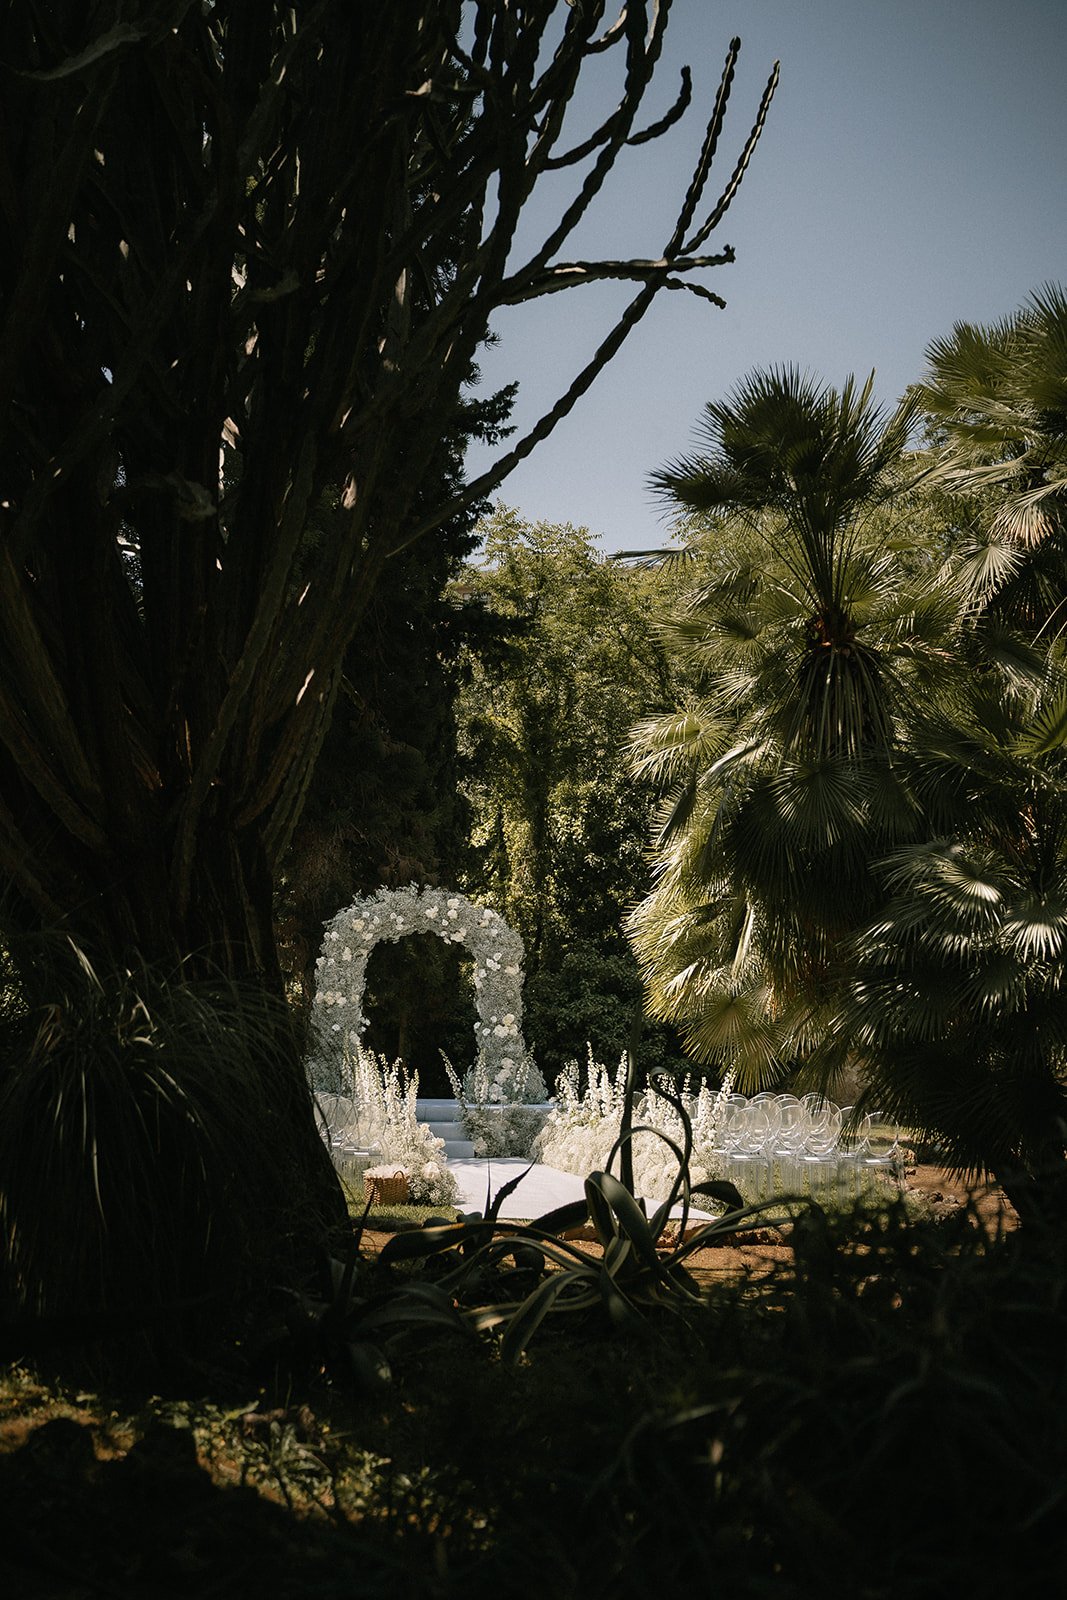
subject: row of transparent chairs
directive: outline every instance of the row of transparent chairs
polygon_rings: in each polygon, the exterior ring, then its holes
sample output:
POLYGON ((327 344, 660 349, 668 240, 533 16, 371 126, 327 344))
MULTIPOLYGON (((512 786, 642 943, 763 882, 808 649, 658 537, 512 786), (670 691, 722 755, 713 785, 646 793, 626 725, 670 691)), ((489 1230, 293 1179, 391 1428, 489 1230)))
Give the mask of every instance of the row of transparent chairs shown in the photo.
POLYGON ((872 1193, 897 1174, 900 1133, 895 1122, 875 1111, 857 1116, 852 1106, 840 1107, 817 1093, 801 1097, 765 1092, 754 1096, 730 1095, 723 1112, 710 1128, 710 1141, 721 1176, 734 1183, 749 1203, 781 1194, 805 1194, 822 1201, 850 1202, 872 1193))

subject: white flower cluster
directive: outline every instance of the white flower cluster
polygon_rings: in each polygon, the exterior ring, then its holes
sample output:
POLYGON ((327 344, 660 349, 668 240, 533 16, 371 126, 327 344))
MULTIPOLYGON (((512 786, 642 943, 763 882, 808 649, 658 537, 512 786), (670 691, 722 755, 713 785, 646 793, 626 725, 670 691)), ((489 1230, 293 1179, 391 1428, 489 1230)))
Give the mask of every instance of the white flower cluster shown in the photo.
POLYGON ((445 1066, 459 1107, 465 1137, 473 1143, 475 1156, 483 1159, 510 1156, 529 1157, 535 1137, 544 1125, 549 1109, 545 1102, 546 1090, 542 1076, 527 1052, 517 1062, 506 1060, 492 1078, 484 1064, 477 1063, 461 1081, 445 1055, 445 1066))
MULTIPOLYGON (((532 1154, 538 1162, 585 1177, 592 1171, 604 1169, 621 1128, 626 1079, 626 1059, 624 1055, 614 1073, 594 1060, 590 1049, 584 1092, 580 1089, 581 1073, 577 1061, 568 1062, 556 1082, 556 1105, 533 1144, 532 1154)), ((666 1199, 678 1171, 679 1159, 660 1133, 684 1149, 683 1125, 674 1105, 650 1088, 637 1102, 633 1116, 633 1125, 644 1124, 658 1132, 639 1131, 631 1141, 635 1184, 638 1194, 652 1201, 666 1199)), ((717 1130, 721 1125, 731 1086, 727 1080, 717 1092, 703 1084, 695 1095, 691 1084, 684 1085, 680 1095, 693 1128, 693 1144, 689 1177, 693 1184, 721 1176, 721 1160, 717 1152, 717 1130)), ((612 1169, 617 1173, 620 1167, 616 1156, 612 1169)))
POLYGON ((345 1052, 358 1044, 368 1023, 362 1009, 368 959, 375 946, 382 941, 395 942, 409 934, 430 932, 450 942, 463 944, 473 955, 477 1021, 478 1065, 494 1077, 511 1073, 526 1054, 521 1033, 523 966, 522 939, 490 908, 476 905, 457 894, 413 884, 402 890, 382 889, 339 913, 326 924, 322 953, 317 961, 315 1002, 321 1043, 319 1053, 308 1069, 317 1088, 328 1088, 338 1081, 345 1052))
POLYGON ((343 1094, 318 1094, 317 1101, 324 1123, 324 1136, 342 1157, 345 1150, 357 1149, 372 1152, 376 1164, 403 1168, 409 1179, 409 1193, 415 1204, 454 1204, 458 1191, 454 1174, 448 1169, 443 1141, 417 1120, 418 1075, 407 1073, 399 1061, 392 1064, 356 1043, 347 1050, 344 1062, 343 1094))
POLYGON ((408 1172, 409 1196, 412 1203, 419 1205, 454 1205, 459 1197, 455 1176, 438 1161, 429 1160, 420 1167, 411 1168, 408 1172))

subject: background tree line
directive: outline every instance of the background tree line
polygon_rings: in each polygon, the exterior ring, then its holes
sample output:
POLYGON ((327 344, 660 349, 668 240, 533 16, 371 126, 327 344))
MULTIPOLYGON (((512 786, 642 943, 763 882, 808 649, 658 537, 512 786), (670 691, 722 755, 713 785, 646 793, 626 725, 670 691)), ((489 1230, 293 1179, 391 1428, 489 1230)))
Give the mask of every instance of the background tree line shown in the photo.
POLYGON ((466 852, 456 851, 463 887, 505 912, 528 947, 527 1032, 548 1075, 590 1043, 602 1059, 624 1048, 633 1011, 646 1001, 657 1022, 641 1051, 647 1065, 738 1073, 740 1085, 848 1086, 939 1141, 961 1165, 993 1168, 1023 1209, 1062 1184, 1067 1040, 1061 1021, 1067 902, 1062 742, 1067 704, 1061 637, 1067 591, 1063 507, 1067 314, 1061 292, 1050 288, 997 328, 960 327, 929 350, 929 374, 888 417, 852 382, 839 392, 787 369, 757 374, 705 413, 706 450, 663 469, 656 480, 677 513, 686 551, 640 567, 602 559, 584 530, 529 524, 502 506, 480 526, 484 549, 453 587, 493 619, 491 652, 468 651, 455 705, 466 852))

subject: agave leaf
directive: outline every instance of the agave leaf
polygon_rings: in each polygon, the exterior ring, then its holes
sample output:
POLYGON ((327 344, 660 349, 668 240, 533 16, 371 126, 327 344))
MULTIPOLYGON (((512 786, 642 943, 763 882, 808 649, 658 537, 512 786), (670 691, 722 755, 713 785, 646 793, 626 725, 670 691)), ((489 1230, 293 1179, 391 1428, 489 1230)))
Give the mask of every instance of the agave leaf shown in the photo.
MULTIPOLYGON (((617 1327, 630 1326, 639 1318, 635 1308, 618 1286, 615 1271, 605 1271, 599 1277, 598 1284, 605 1310, 611 1323, 617 1327)), ((629 1255, 629 1248, 623 1240, 615 1243, 624 1245, 623 1259, 629 1255)))
POLYGON ((633 1254, 632 1242, 628 1239, 623 1237, 617 1237, 611 1241, 604 1251, 603 1262, 604 1272, 609 1279, 617 1276, 633 1254))
POLYGON ((389 1362, 380 1348, 366 1341, 349 1341, 346 1348, 351 1369, 359 1387, 365 1392, 371 1394, 379 1393, 390 1385, 392 1374, 389 1362))
POLYGON ((465 1224, 456 1224, 414 1229, 394 1234, 386 1243, 380 1252, 379 1259, 382 1264, 423 1259, 464 1242, 470 1237, 471 1227, 465 1224))
POLYGON ((450 1306, 448 1310, 405 1300, 395 1300, 366 1311, 360 1316, 358 1325, 361 1331, 366 1328, 379 1329, 393 1326, 400 1327, 432 1325, 452 1330, 465 1329, 465 1325, 457 1309, 450 1306))
POLYGON ((690 1196, 705 1195, 710 1198, 722 1201, 728 1208, 727 1214, 745 1211, 747 1203, 737 1188, 727 1180, 708 1180, 690 1187, 690 1196))
POLYGON ((502 1260, 524 1244, 566 1269, 587 1264, 589 1257, 581 1249, 569 1243, 535 1233, 532 1225, 528 1228, 517 1229, 495 1240, 481 1252, 492 1262, 502 1260))
POLYGON ((611 1242, 619 1242, 618 1235, 630 1242, 644 1264, 657 1270, 659 1265, 654 1238, 647 1216, 626 1186, 609 1172, 592 1173, 586 1181, 587 1194, 593 1189, 617 1218, 617 1227, 611 1229, 616 1238, 611 1242))
POLYGON ((437 1284, 413 1284, 367 1307, 359 1316, 359 1329, 391 1325, 428 1324, 454 1329, 464 1327, 463 1319, 450 1298, 437 1284))
POLYGON ((499 1208, 503 1201, 511 1195, 533 1168, 535 1163, 531 1163, 525 1170, 510 1180, 498 1190, 487 1207, 485 1215, 487 1222, 494 1223, 497 1219, 499 1208))
POLYGON ((517 1307, 511 1303, 502 1305, 488 1305, 471 1308, 461 1313, 468 1326, 477 1333, 488 1332, 511 1320, 515 1313, 517 1307))
POLYGON ((546 1234, 556 1234, 581 1226, 589 1220, 590 1213, 587 1200, 582 1199, 558 1207, 534 1220, 530 1226, 546 1234))
MULTIPOLYGON (((506 1365, 515 1365, 537 1329, 554 1308, 561 1295, 576 1289, 582 1277, 588 1276, 588 1269, 577 1268, 550 1276, 532 1292, 509 1320, 501 1340, 501 1356, 506 1365)), ((575 1295, 568 1309, 583 1309, 595 1303, 597 1295, 588 1293, 575 1295)))
POLYGON ((600 1183, 605 1174, 593 1171, 586 1179, 584 1185, 589 1216, 600 1244, 605 1247, 617 1234, 618 1230, 613 1210, 605 1198, 600 1183))
POLYGON ((776 1227, 794 1221, 792 1213, 781 1214, 782 1201, 766 1201, 744 1207, 741 1211, 728 1213, 701 1226, 673 1251, 669 1259, 671 1267, 678 1267, 690 1256, 713 1240, 727 1234, 732 1234, 743 1231, 746 1226, 759 1226, 776 1227))

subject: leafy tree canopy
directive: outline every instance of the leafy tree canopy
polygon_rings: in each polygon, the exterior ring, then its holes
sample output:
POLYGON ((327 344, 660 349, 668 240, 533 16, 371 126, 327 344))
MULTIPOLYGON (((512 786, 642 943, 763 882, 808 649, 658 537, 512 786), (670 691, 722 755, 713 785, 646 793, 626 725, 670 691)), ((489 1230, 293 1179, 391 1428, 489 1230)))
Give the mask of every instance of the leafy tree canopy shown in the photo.
POLYGON ((474 860, 469 869, 474 886, 499 904, 526 940, 528 956, 527 1031, 549 1076, 569 1056, 584 1057, 586 1041, 607 1054, 623 1049, 640 995, 636 969, 620 926, 625 910, 642 891, 647 871, 644 849, 652 792, 626 772, 626 742, 634 720, 673 698, 674 678, 651 618, 679 582, 673 569, 643 570, 603 558, 585 529, 525 522, 516 511, 501 506, 483 525, 484 558, 462 578, 465 592, 479 599, 509 630, 509 641, 499 658, 474 663, 459 700, 464 786, 472 813, 474 860))
POLYGON ((887 425, 851 387, 838 395, 787 372, 759 374, 706 414, 711 452, 661 472, 658 482, 688 512, 702 547, 702 578, 670 626, 669 644, 696 671, 696 689, 672 715, 645 723, 636 737, 638 768, 670 787, 658 832, 656 884, 631 921, 656 1013, 681 1023, 691 1050, 757 1084, 798 1068, 826 1086, 845 1063, 862 1067, 866 1098, 940 1140, 960 1167, 991 1167, 1023 1213, 1067 1215, 1067 1060, 1063 1032, 1067 684, 1057 622, 1063 594, 1059 467, 1063 295, 1049 291, 994 330, 962 328, 930 349, 931 375, 887 425), (907 450, 907 423, 913 406, 926 406, 927 447, 907 450))

